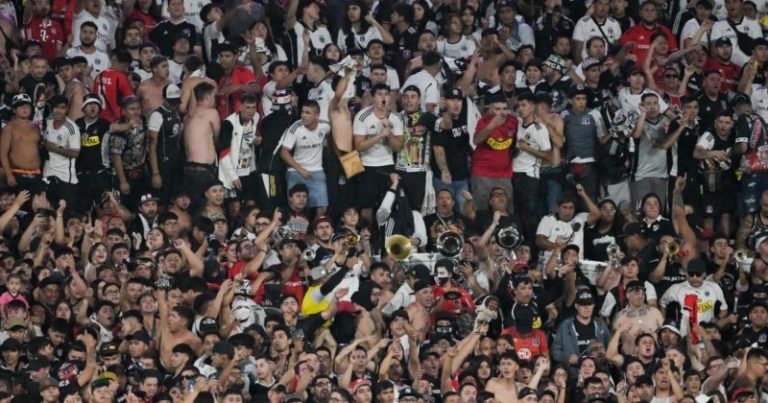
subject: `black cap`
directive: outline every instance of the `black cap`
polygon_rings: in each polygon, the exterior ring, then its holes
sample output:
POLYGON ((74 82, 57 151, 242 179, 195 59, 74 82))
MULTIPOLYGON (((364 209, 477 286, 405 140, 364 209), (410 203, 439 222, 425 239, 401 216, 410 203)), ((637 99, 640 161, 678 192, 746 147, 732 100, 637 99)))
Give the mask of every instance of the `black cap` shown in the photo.
MULTIPOLYGON (((762 37, 758 37, 760 38, 753 39, 752 45, 753 43, 753 49, 757 47, 758 46, 764 46, 768 47, 768 40, 762 37)), ((701 1, 703 0, 698 0, 701 1)))
POLYGON ((140 330, 131 334, 126 337, 126 340, 132 341, 134 340, 143 342, 147 344, 149 344, 151 339, 149 334, 148 334, 146 330, 140 330))
POLYGON ((584 306, 592 305, 596 304, 593 296, 591 292, 587 290, 580 291, 577 295, 575 302, 576 304, 584 306))
POLYGON ((118 346, 113 342, 103 343, 99 351, 99 355, 103 356, 113 356, 119 353, 118 346))
POLYGON ((698 0, 696 4, 697 8, 699 6, 703 7, 708 10, 712 10, 713 9, 713 5, 711 1, 709 0, 698 0))
POLYGON ((639 280, 631 280, 626 284, 625 288, 626 292, 629 292, 635 290, 645 290, 645 287, 643 282, 639 280))
POLYGON ((762 307, 768 310, 768 301, 759 299, 753 301, 752 302, 749 306, 749 311, 751 312, 753 308, 758 307, 762 307))
POLYGON ((706 266, 703 260, 698 258, 695 258, 690 261, 689 262, 686 269, 688 274, 689 273, 705 273, 706 271, 706 266))
POLYGON ((735 95, 733 99, 731 101, 731 106, 734 107, 743 104, 751 104, 751 101, 747 95, 740 93, 735 95))
POLYGON ((588 96, 589 92, 588 88, 583 85, 579 84, 577 85, 571 86, 568 91, 567 96, 570 98, 580 95, 588 96))
POLYGON ((464 95, 462 91, 458 88, 450 88, 446 93, 444 97, 446 99, 463 99, 464 95))
POLYGON ((418 280, 422 280, 428 283, 431 279, 431 274, 428 267, 422 264, 417 264, 409 269, 408 275, 413 277, 418 280))
POLYGON ((732 44, 731 40, 727 37, 723 36, 714 41, 715 46, 717 47, 725 45, 730 46, 732 46, 732 44))
POLYGON ((421 280, 417 280, 414 285, 414 294, 417 293, 422 290, 428 288, 430 288, 430 285, 425 281, 421 280))
POLYGON ((637 387, 645 385, 649 385, 653 386, 653 381, 651 377, 647 375, 644 375, 637 378, 634 385, 637 387))
POLYGON ((526 397, 526 396, 533 395, 538 397, 537 391, 529 387, 523 387, 518 393, 517 399, 522 399, 526 397))
POLYGON ((516 287, 521 284, 526 283, 531 283, 532 285, 533 281, 532 278, 525 273, 519 273, 519 274, 513 276, 513 287, 516 287))
POLYGON ((644 226, 639 223, 630 223, 625 226, 624 231, 624 236, 626 237, 634 235, 640 236, 647 239, 647 232, 644 226))
POLYGON ((0 351, 11 350, 21 351, 22 347, 21 343, 17 340, 12 338, 7 338, 0 346, 0 351))
POLYGON ((41 369, 50 367, 50 361, 46 357, 38 356, 30 359, 28 364, 27 369, 31 371, 37 371, 41 369))

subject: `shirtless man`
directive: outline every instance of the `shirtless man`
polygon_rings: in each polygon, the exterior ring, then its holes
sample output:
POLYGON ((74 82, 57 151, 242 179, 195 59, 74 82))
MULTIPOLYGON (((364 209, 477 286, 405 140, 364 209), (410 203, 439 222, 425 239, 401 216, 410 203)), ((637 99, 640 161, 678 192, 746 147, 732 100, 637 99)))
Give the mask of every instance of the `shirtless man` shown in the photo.
POLYGON ((215 142, 219 134, 221 122, 216 106, 215 86, 207 82, 203 82, 194 87, 194 98, 197 104, 194 113, 187 114, 184 124, 184 145, 187 159, 183 166, 184 182, 184 188, 192 198, 192 204, 195 210, 204 202, 202 195, 210 183, 218 180, 218 174, 215 166, 216 156, 215 142))
POLYGON ((330 102, 328 115, 334 141, 337 149, 340 154, 345 154, 353 150, 352 121, 352 116, 348 107, 349 97, 354 96, 354 92, 345 95, 349 81, 349 77, 354 77, 355 71, 350 68, 346 68, 344 77, 341 78, 337 84, 334 95, 330 102))
POLYGON ((501 355, 499 363, 500 376, 491 378, 486 385, 486 391, 493 393, 497 401, 501 403, 512 402, 517 403, 518 390, 525 385, 516 383, 515 375, 519 367, 515 351, 507 351, 501 355))
POLYGON ((645 302, 645 287, 643 282, 635 280, 628 283, 625 288, 626 297, 628 302, 628 306, 618 313, 614 321, 614 332, 618 327, 619 323, 625 320, 630 321, 631 325, 628 330, 622 334, 622 350, 624 354, 634 354, 635 347, 634 345, 635 339, 639 334, 644 333, 656 334, 656 330, 662 326, 664 322, 664 318, 659 309, 649 305, 645 302))
POLYGON ((160 319, 157 324, 158 329, 155 343, 160 347, 160 357, 162 365, 167 368, 171 362, 172 350, 177 344, 186 344, 193 348, 199 356, 202 352, 202 344, 199 338, 195 334, 190 331, 188 327, 194 319, 194 312, 187 307, 179 305, 169 310, 165 290, 160 290, 158 294, 158 308, 160 319))
POLYGON ((478 70, 477 75, 478 81, 482 83, 482 86, 486 86, 493 87, 500 84, 498 68, 505 60, 514 60, 515 55, 505 44, 499 41, 498 34, 495 30, 484 30, 480 45, 480 56, 483 62, 478 64, 478 70), (498 52, 500 49, 501 53, 498 52))
POLYGON ((42 180, 41 163, 39 148, 41 138, 39 128, 32 123, 29 119, 32 113, 32 101, 28 94, 15 95, 12 101, 12 109, 13 117, 3 130, 0 140, 0 161, 5 169, 6 181, 9 187, 17 187, 21 190, 27 190, 33 195, 41 193, 45 190, 45 185, 42 180))
POLYGON ((191 55, 185 60, 183 71, 182 95, 179 110, 180 114, 192 114, 195 110, 197 105, 193 95, 193 89, 199 84, 205 82, 210 84, 216 86, 216 82, 205 75, 205 66, 201 58, 191 55))
POLYGON ((414 302, 407 306, 406 310, 410 319, 410 323, 420 340, 425 340, 429 329, 430 317, 429 309, 433 307, 434 303, 434 291, 426 282, 419 280, 414 285, 414 294, 415 298, 414 302))
POLYGON ((60 78, 60 82, 64 85, 62 93, 69 101, 69 107, 67 116, 74 121, 83 116, 82 105, 84 97, 88 92, 81 81, 77 79, 74 73, 72 60, 67 58, 59 58, 56 62, 57 77, 60 78))
POLYGON ((143 114, 147 119, 151 113, 158 109, 163 102, 163 89, 169 82, 169 64, 166 57, 162 56, 155 56, 150 63, 150 67, 153 75, 148 79, 141 82, 138 89, 137 93, 142 102, 143 114))

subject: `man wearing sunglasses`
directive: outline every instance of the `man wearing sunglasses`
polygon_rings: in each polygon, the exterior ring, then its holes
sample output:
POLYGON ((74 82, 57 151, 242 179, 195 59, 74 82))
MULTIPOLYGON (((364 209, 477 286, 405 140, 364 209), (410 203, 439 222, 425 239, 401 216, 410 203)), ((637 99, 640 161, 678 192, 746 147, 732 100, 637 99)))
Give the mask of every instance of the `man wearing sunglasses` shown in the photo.
MULTIPOLYGON (((737 316, 730 313, 721 288, 716 282, 706 279, 706 266, 703 260, 697 258, 689 261, 686 270, 686 281, 672 285, 661 298, 660 303, 665 310, 680 309, 680 313, 687 318, 691 318, 693 326, 706 322, 714 321, 720 327, 737 322, 737 316)), ((686 336, 689 328, 683 325, 681 330, 682 336, 686 336)))

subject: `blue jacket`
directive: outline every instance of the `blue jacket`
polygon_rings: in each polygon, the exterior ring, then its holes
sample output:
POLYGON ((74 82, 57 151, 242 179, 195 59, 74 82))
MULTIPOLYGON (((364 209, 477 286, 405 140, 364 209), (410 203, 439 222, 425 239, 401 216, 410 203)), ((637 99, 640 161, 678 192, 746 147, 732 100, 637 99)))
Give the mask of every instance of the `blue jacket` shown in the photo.
MULTIPOLYGON (((578 338, 574 325, 575 317, 572 316, 564 320, 558 327, 551 350, 552 358, 556 361, 570 366, 568 358, 574 355, 580 356, 580 350, 578 346, 578 338)), ((606 346, 609 342, 612 334, 609 328, 601 318, 594 317, 593 322, 595 329, 595 338, 601 342, 606 346)))

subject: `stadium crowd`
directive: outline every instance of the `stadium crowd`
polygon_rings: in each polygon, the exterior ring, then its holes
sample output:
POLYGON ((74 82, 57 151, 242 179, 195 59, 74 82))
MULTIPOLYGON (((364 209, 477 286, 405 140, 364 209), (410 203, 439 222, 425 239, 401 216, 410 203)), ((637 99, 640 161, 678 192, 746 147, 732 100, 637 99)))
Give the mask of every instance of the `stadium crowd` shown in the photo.
POLYGON ((336 403, 768 403, 768 39, 768 2, 747 0, 0 0, 0 402, 126 403, 293 402, 336 403))

